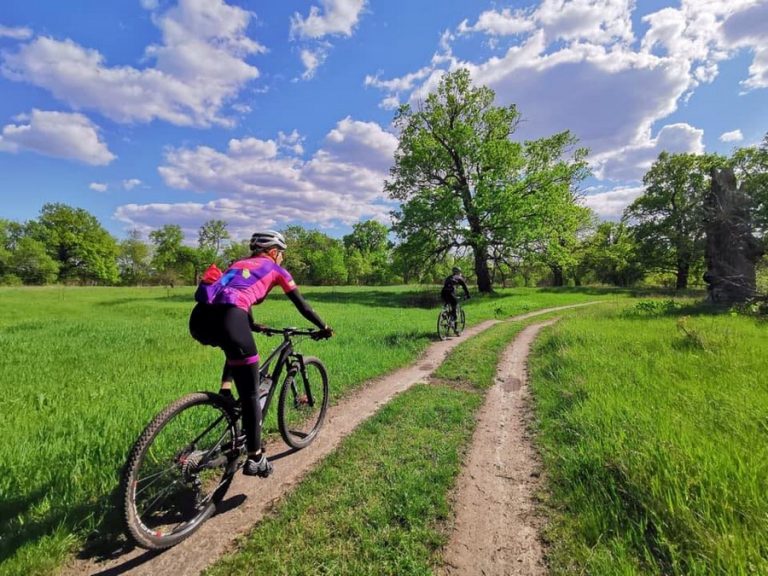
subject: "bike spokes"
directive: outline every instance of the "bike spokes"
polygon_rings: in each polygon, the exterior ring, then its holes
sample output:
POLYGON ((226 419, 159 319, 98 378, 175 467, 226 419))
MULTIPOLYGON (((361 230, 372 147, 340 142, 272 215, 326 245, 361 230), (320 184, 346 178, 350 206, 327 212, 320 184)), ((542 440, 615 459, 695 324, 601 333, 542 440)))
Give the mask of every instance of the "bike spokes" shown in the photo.
POLYGON ((299 448, 303 447, 310 443, 321 426, 328 403, 328 386, 327 375, 323 366, 315 359, 305 360, 305 373, 299 371, 287 377, 281 390, 278 411, 278 417, 281 433, 286 442, 292 447, 299 448))
POLYGON ((220 408, 209 403, 199 403, 184 408, 160 424, 158 430, 145 447, 133 475, 131 490, 134 512, 140 534, 144 533, 156 541, 176 540, 186 532, 191 531, 211 513, 216 494, 231 475, 231 463, 236 456, 233 450, 236 440, 232 423, 220 408))

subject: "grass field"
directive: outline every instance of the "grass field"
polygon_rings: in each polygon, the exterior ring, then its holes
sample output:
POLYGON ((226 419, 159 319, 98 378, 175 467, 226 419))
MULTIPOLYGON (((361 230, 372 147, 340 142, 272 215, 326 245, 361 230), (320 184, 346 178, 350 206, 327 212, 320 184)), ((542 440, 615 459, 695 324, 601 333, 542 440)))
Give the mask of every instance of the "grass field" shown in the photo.
MULTIPOLYGON (((0 289, 0 391, 0 433, 5 440, 0 446, 0 574, 50 574, 87 540, 113 542, 117 536, 112 509, 108 508, 128 448, 152 415, 173 399, 192 390, 217 388, 222 362, 221 352, 195 344, 187 335, 186 324, 192 302, 190 288, 49 288, 0 289)), ((337 337, 327 342, 303 342, 300 350, 320 356, 331 371, 332 402, 367 379, 409 363, 434 339, 437 310, 434 290, 395 288, 306 289, 305 295, 322 317, 337 330, 337 337)), ((494 297, 471 299, 466 306, 469 324, 541 308, 598 299, 618 299, 614 292, 597 290, 515 290, 504 290, 494 297)), ((258 321, 273 325, 304 325, 303 321, 284 297, 275 295, 255 312, 258 321)), ((277 342, 258 337, 259 348, 264 351, 277 342)), ((267 427, 274 429, 273 419, 267 419, 267 427)))
POLYGON ((551 490, 549 505, 554 519, 548 534, 553 574, 636 574, 725 575, 768 574, 768 323, 663 301, 641 301, 623 310, 586 308, 571 320, 559 323, 539 340, 534 357, 532 386, 537 405, 538 440, 545 459, 551 490))

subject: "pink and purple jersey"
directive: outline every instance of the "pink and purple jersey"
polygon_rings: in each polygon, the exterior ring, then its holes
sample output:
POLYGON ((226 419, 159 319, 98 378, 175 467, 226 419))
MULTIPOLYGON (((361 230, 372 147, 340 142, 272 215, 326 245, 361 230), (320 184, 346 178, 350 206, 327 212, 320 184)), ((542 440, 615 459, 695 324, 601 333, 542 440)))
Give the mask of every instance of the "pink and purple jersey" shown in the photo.
POLYGON ((232 304, 249 312, 252 305, 261 303, 275 285, 279 285, 286 294, 298 288, 297 287, 290 273, 269 258, 263 255, 234 262, 215 283, 220 283, 220 288, 210 303, 219 304, 232 304))

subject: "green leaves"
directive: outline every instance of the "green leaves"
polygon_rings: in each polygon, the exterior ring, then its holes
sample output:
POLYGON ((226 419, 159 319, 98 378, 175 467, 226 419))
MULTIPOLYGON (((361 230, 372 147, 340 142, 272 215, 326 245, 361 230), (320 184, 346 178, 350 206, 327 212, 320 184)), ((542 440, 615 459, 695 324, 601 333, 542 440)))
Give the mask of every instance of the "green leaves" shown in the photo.
POLYGON ((407 106, 401 107, 394 121, 401 135, 393 169, 385 187, 391 198, 402 201, 401 209, 394 213, 394 231, 418 258, 429 261, 439 260, 450 252, 473 252, 479 291, 490 291, 489 258, 511 259, 522 251, 550 247, 552 234, 556 231, 554 245, 562 246, 566 235, 575 235, 585 209, 576 206, 574 186, 588 174, 584 149, 573 150, 576 140, 568 131, 522 144, 510 139, 521 117, 515 106, 494 106, 494 92, 488 88, 472 86, 468 70, 463 69, 445 75, 434 93, 430 94, 421 108, 415 111, 407 106), (531 240, 540 242, 534 249, 531 240))

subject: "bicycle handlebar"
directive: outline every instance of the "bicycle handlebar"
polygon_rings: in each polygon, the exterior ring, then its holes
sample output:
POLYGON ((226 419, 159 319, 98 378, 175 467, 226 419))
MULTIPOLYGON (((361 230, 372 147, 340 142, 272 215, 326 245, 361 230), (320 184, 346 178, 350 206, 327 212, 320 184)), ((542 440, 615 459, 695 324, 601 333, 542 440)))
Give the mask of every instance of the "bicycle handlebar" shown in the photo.
POLYGON ((268 335, 269 336, 280 334, 285 337, 302 336, 307 336, 315 338, 324 331, 317 329, 303 329, 295 327, 276 328, 264 326, 255 331, 268 335))

